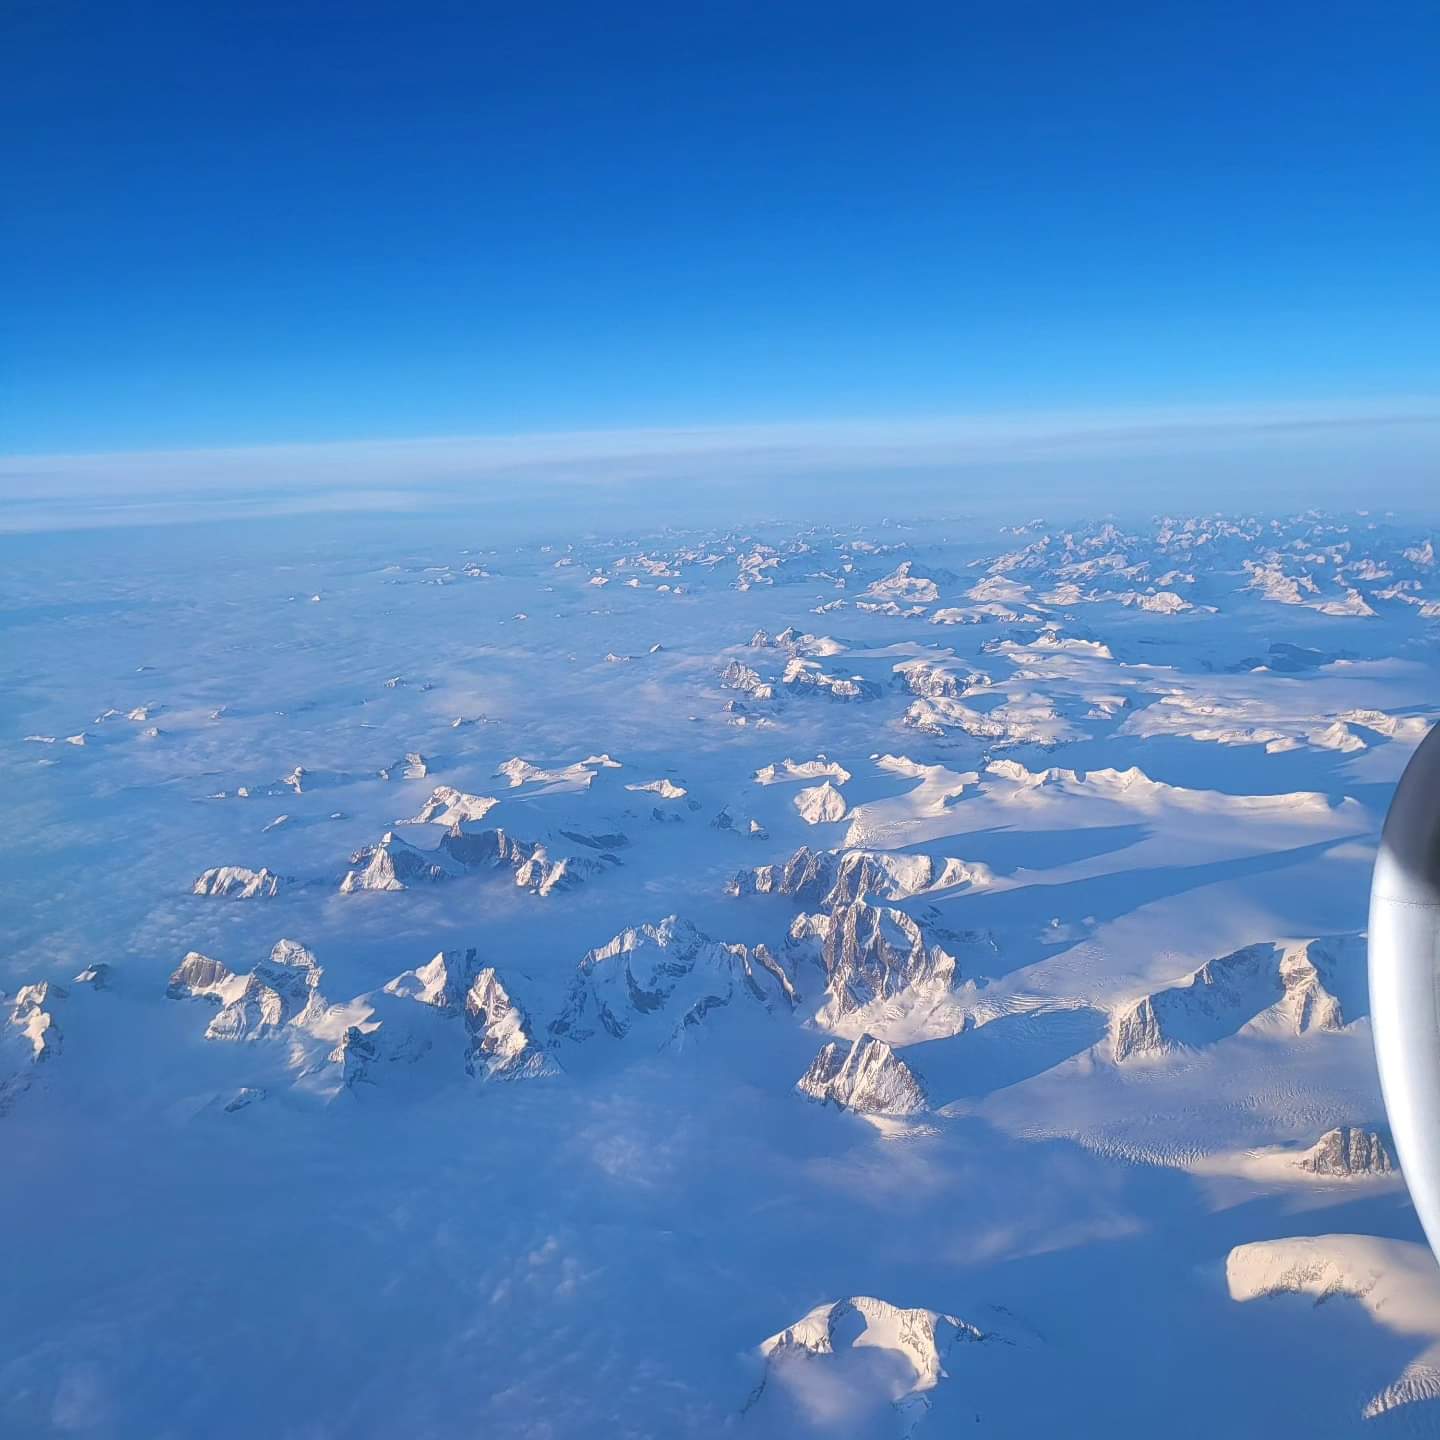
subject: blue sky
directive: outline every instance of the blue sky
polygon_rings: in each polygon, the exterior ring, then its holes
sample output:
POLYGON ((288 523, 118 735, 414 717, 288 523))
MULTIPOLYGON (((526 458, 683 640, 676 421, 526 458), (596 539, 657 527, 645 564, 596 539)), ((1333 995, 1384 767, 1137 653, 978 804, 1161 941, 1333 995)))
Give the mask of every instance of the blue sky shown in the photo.
POLYGON ((1343 403, 1440 393, 1438 8, 1429 3, 809 5, 149 4, 102 6, 40 0, 6 7, 3 186, 19 217, 4 229, 0 451, 23 455, 478 434, 1224 404, 1343 403))

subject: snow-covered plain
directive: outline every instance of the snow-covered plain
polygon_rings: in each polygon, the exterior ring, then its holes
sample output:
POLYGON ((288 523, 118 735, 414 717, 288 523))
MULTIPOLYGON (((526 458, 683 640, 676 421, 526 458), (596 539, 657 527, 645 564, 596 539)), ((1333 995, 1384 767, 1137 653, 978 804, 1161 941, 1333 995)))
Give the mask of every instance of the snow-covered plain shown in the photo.
POLYGON ((4 956, 0 960, 1 1435, 533 1437, 1440 1434, 1440 1281, 1389 1158, 1367 1020, 1363 935, 1370 862, 1392 785, 1440 706, 1440 570, 1426 525, 1319 515, 981 529, 954 521, 649 533, 502 545, 461 516, 270 521, 6 540, 1 576, 4 956))

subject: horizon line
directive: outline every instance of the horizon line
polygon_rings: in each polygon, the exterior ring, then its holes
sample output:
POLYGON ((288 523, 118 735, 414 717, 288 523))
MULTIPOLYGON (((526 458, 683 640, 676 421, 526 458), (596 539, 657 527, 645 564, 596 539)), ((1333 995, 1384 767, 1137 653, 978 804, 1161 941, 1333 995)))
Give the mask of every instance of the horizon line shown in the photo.
POLYGON ((944 463, 948 458, 967 459, 966 446, 1000 455, 1013 446, 1114 443, 1229 435, 1299 434, 1370 426, 1393 427, 1440 424, 1440 395, 1413 394, 1374 399, 1272 403, 1223 402, 1126 407, 1006 409, 912 417, 873 417, 466 432, 328 439, 189 444, 176 446, 0 452, 0 487, 34 469, 55 478, 110 469, 122 474, 137 465, 165 467, 198 463, 233 465, 236 461, 277 462, 373 459, 397 461, 413 450, 416 458, 442 458, 487 469, 561 461, 701 456, 759 449, 823 464, 826 458, 849 459, 854 445, 915 454, 918 463, 944 463), (827 456, 826 444, 846 446, 845 455, 827 456))

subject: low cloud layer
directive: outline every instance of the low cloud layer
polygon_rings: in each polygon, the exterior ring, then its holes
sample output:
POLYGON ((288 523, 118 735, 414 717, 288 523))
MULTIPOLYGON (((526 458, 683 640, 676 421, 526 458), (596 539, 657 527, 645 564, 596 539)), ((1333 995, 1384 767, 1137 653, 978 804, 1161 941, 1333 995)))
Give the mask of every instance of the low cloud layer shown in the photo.
POLYGON ((863 492, 878 481, 897 484, 911 497, 953 498, 961 478, 968 507, 983 508, 986 473, 1013 476, 1040 502, 1077 493, 1123 505, 1127 488, 1143 482, 1151 505, 1193 499, 1201 486, 1224 504, 1227 480, 1242 494, 1262 481, 1287 498, 1340 500, 1353 482, 1356 504, 1418 500, 1440 450, 1440 401, 1408 399, 1339 406, 1199 407, 1144 411, 981 416, 923 421, 861 421, 427 438, 164 451, 0 456, 0 529, 14 531, 239 515, 420 507, 431 501, 488 504, 570 496, 602 505, 641 493, 732 503, 747 491, 772 507, 809 500, 818 481, 832 497, 863 492))

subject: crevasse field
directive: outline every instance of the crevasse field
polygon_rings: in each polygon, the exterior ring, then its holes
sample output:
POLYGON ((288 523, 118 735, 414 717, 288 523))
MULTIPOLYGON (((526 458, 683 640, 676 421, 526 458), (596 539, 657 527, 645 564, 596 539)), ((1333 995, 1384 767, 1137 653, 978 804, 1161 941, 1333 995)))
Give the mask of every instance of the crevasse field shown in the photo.
POLYGON ((4 938, 0 1012, 0 1435, 162 1437, 1112 1436, 1378 1436, 1440 1433, 1440 1280, 1393 1166, 1370 1047, 1363 932, 1374 843, 1392 785, 1440 706, 1440 568, 1428 528, 1373 514, 993 527, 952 520, 589 536, 518 545, 473 520, 303 518, 5 539, 1 583, 4 938))

